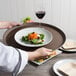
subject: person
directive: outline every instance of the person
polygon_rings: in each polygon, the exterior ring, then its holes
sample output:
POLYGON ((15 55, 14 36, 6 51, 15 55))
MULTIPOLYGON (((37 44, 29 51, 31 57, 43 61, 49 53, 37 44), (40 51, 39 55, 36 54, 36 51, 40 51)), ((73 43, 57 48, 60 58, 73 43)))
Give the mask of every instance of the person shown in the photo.
MULTIPOLYGON (((43 47, 42 48, 38 48, 38 49, 32 52, 27 52, 24 50, 18 49, 11 46, 8 46, 0 42, 0 70, 9 72, 13 72, 15 68, 19 61, 19 53, 20 55, 22 60, 21 61, 20 67, 18 71, 18 74, 22 71, 28 62, 29 61, 35 60, 37 58, 42 56, 46 56, 50 54, 51 54, 51 50, 43 47)), ((19 23, 15 22, 1 21, 0 24, 0 29, 8 29, 13 27, 17 25, 22 25, 19 23)))

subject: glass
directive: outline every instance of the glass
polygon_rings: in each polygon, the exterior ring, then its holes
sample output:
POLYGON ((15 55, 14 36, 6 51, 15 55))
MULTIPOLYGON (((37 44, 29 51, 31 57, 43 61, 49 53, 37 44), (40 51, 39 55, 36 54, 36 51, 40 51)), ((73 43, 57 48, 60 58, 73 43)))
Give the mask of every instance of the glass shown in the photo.
POLYGON ((45 0, 34 0, 34 9, 36 17, 39 19, 39 27, 41 27, 41 21, 44 17, 46 13, 45 8, 45 0))

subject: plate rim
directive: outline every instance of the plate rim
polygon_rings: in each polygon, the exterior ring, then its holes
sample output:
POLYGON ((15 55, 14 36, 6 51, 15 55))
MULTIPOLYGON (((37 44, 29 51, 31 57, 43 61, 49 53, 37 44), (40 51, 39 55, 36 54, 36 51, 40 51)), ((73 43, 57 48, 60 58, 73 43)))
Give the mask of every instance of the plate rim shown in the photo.
POLYGON ((16 42, 20 45, 28 47, 35 47, 39 47, 44 46, 48 44, 53 40, 53 36, 52 33, 47 30, 48 29, 37 27, 27 27, 29 28, 25 28, 21 29, 15 33, 14 38, 16 42), (51 38, 49 42, 45 44, 39 45, 35 45, 33 44, 32 46, 30 45, 25 45, 21 44, 18 42, 17 42, 16 38, 15 38, 17 33, 20 31, 25 30, 30 28, 37 28, 42 29, 46 31, 50 34, 51 38))

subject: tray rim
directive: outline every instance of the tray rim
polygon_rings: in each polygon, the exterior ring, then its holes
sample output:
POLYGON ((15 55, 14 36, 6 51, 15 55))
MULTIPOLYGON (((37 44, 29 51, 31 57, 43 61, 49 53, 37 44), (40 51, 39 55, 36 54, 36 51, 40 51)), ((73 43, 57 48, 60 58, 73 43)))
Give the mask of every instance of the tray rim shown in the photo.
MULTIPOLYGON (((39 24, 39 22, 33 22, 31 23, 22 24, 21 26, 16 26, 10 29, 6 30, 3 36, 3 40, 6 45, 8 45, 7 40, 6 42, 6 37, 9 33, 10 32, 14 30, 22 27, 26 28, 30 27, 25 25, 35 24, 39 24), (27 27, 24 27, 25 26, 27 27)), ((64 41, 62 42, 61 46, 60 46, 57 48, 55 49, 58 49, 63 45, 66 40, 66 36, 64 32, 62 32, 64 31, 59 28, 51 24, 44 23, 40 23, 45 26, 45 24, 48 28, 48 26, 54 29, 59 32, 60 36, 61 35, 64 41), (64 37, 65 38, 63 38, 63 37, 64 37)), ((33 27, 35 27, 34 25, 33 27)))

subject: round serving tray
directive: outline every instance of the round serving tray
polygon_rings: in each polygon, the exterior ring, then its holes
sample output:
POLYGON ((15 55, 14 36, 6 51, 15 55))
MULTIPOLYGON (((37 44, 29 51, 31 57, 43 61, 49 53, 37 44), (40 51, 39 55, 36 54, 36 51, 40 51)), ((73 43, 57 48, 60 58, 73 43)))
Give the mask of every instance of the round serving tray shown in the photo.
MULTIPOLYGON (((7 45, 12 46, 16 48, 17 48, 28 51, 32 51, 38 48, 36 47, 28 47, 22 46, 15 42, 17 41, 14 40, 14 36, 16 32, 24 28, 33 27, 39 27, 39 23, 35 22, 31 23, 29 23, 21 25, 22 26, 17 26, 6 31, 3 36, 4 43, 7 45)), ((48 24, 44 23, 43 24, 42 22, 40 27, 42 27, 51 32, 53 36, 53 38, 51 42, 47 45, 43 46, 50 49, 57 49, 61 46, 62 46, 66 39, 66 37, 63 31, 53 25, 48 24)))

